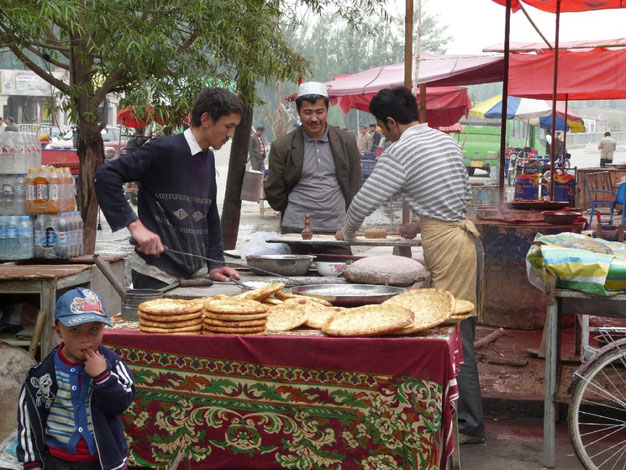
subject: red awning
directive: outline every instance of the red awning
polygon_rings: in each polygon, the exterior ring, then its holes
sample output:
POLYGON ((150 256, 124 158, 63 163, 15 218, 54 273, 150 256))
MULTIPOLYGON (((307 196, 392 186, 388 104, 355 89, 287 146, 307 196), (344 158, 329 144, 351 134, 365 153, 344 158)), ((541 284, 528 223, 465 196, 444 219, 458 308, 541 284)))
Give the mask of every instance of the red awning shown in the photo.
MULTIPOLYGON (((626 8, 626 0, 561 0, 560 12, 577 12, 597 10, 626 8)), ((521 9, 521 3, 532 6, 538 9, 548 12, 555 13, 556 9, 557 0, 511 0, 512 12, 521 9)), ((506 0, 492 0, 497 3, 506 6, 506 0)))
MULTIPOLYGON (((459 87, 427 87, 426 95, 427 121, 430 127, 436 128, 442 126, 448 126, 454 124, 463 116, 467 115, 472 105, 468 94, 467 89, 459 87)), ((346 114, 351 108, 369 112, 369 104, 371 100, 376 93, 368 93, 343 96, 330 96, 331 104, 338 104, 346 114)), ((417 98, 419 105, 419 92, 417 98)))
MULTIPOLYGON (((557 93, 557 100, 566 100, 626 99, 626 49, 595 49, 586 52, 559 51, 557 93)), ((552 99, 554 70, 554 52, 545 52, 537 54, 510 54, 509 83, 508 91, 510 96, 544 99, 552 99)))

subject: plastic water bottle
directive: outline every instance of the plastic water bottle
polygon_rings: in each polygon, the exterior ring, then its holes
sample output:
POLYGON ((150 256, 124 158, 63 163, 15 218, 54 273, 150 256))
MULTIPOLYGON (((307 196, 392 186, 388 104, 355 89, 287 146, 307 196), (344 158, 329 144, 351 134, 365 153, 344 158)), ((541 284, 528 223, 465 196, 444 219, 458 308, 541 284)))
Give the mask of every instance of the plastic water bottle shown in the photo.
POLYGON ((14 202, 13 215, 26 215, 26 196, 25 179, 25 175, 16 175, 14 182, 14 202))
POLYGON ((34 229, 34 256, 37 258, 43 258, 45 243, 44 220, 45 214, 40 214, 35 218, 34 229))
POLYGON ((21 216, 19 219, 18 228, 19 250, 19 259, 31 259, 34 255, 33 228, 31 219, 27 216, 21 216))
POLYGON ((6 256, 7 256, 6 249, 6 240, 7 236, 6 227, 6 217, 4 216, 0 216, 0 259, 7 259, 6 256))
POLYGON ((19 259, 19 250, 18 227, 18 218, 14 216, 7 216, 7 222, 5 225, 7 233, 6 237, 5 246, 6 259, 11 260, 19 259))
POLYGON ((68 230, 67 217, 67 213, 61 213, 55 216, 57 222, 56 227, 57 242, 55 249, 55 257, 61 259, 66 259, 70 257, 69 252, 68 230))
POLYGON ((3 175, 2 191, 3 195, 2 201, 2 205, 0 209, 2 215, 14 215, 12 212, 14 208, 14 198, 13 175, 3 175))

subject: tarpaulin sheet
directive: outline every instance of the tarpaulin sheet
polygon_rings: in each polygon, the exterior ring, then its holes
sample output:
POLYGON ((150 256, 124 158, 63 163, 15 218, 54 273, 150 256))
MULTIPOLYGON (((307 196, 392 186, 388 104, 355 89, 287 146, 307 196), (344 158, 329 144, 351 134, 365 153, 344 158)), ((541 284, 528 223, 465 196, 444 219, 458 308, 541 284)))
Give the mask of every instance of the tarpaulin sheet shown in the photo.
MULTIPOLYGON (((561 0, 560 12, 578 12, 596 10, 626 8, 626 2, 623 0, 561 0)), ((523 0, 524 4, 532 6, 543 11, 555 13, 557 6, 557 0, 523 0)), ((511 0, 512 12, 521 9, 522 0, 511 0)), ((497 3, 506 6, 506 0, 492 0, 497 3)))
MULTIPOLYGON (((466 88, 456 87, 428 87, 426 90, 427 121, 430 127, 435 128, 443 126, 450 126, 457 123, 462 116, 466 116, 472 104, 466 88)), ((332 104, 338 104, 346 114, 351 108, 369 112, 369 103, 376 93, 368 93, 366 94, 360 94, 335 97, 330 98, 332 104)), ((418 92, 417 97, 418 105, 420 100, 418 92)))
MULTIPOLYGON (((626 99, 626 49, 613 50, 605 49, 596 49, 585 52, 559 51, 558 67, 557 100, 566 100, 626 99)), ((510 54, 508 94, 512 96, 545 99, 552 99, 554 70, 554 52, 545 52, 537 54, 510 54)))

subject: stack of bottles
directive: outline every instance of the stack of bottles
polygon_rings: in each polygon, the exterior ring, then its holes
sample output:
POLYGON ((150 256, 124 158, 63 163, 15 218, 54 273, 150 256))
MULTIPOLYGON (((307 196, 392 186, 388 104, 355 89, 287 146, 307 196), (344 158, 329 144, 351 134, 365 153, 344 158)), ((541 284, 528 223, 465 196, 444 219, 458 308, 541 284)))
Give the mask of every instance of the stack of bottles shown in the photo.
POLYGON ((35 236, 35 243, 34 254, 37 258, 60 259, 65 259, 81 255, 83 252, 83 224, 80 212, 74 211, 57 213, 55 214, 39 214, 36 219, 34 228, 35 236))
POLYGON ((26 215, 26 191, 25 180, 29 168, 41 166, 41 145, 35 134, 14 132, 0 132, 0 260, 16 260, 33 258, 34 251, 33 219, 26 215))
POLYGON ((34 229, 34 254, 36 258, 65 259, 81 255, 83 251, 82 238, 83 224, 79 212, 75 211, 76 207, 74 192, 74 179, 69 168, 58 168, 47 166, 29 169, 25 179, 26 195, 26 211, 31 214, 37 214, 34 229))

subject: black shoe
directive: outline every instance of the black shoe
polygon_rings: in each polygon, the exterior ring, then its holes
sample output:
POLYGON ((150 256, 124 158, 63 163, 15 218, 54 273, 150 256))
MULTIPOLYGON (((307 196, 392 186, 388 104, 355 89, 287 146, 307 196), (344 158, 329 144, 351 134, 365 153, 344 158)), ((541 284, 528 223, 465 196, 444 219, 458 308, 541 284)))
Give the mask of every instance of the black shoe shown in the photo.
POLYGON ((459 433, 459 445, 484 443, 484 435, 483 437, 477 436, 472 436, 461 433, 459 433))

